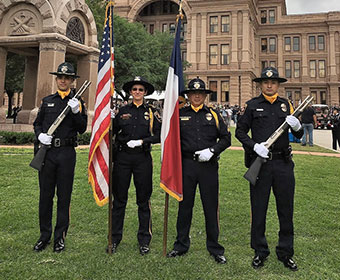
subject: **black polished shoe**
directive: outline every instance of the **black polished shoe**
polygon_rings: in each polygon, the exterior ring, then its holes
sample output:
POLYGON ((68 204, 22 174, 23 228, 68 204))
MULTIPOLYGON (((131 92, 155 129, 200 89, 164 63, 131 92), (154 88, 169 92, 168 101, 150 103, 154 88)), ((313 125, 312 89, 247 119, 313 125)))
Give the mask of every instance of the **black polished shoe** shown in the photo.
POLYGON ((257 269, 265 265, 264 264, 264 263, 266 259, 266 257, 263 257, 259 255, 255 255, 252 261, 252 267, 255 269, 257 269))
POLYGON ((65 246, 64 239, 62 238, 60 239, 54 243, 54 247, 53 251, 57 253, 59 253, 65 249, 65 246))
POLYGON ((145 244, 146 245, 142 245, 139 247, 139 251, 142 256, 143 256, 149 253, 150 251, 149 245, 145 244))
POLYGON ((288 257, 282 260, 280 258, 280 261, 282 261, 285 267, 286 267, 293 271, 297 271, 298 269, 297 265, 296 264, 292 258, 290 257, 288 257))
POLYGON ((118 243, 112 243, 111 248, 108 247, 110 246, 107 246, 106 251, 106 253, 110 253, 109 252, 112 254, 116 253, 117 247, 118 247, 118 243))
POLYGON ((211 254, 215 260, 218 264, 225 264, 227 261, 225 256, 223 255, 215 255, 211 254))
POLYGON ((50 241, 44 241, 39 239, 36 243, 33 248, 34 251, 39 252, 45 250, 48 245, 49 243, 50 245, 50 241))
POLYGON ((178 251, 174 249, 173 250, 169 252, 166 256, 166 257, 171 258, 184 255, 187 251, 178 251))

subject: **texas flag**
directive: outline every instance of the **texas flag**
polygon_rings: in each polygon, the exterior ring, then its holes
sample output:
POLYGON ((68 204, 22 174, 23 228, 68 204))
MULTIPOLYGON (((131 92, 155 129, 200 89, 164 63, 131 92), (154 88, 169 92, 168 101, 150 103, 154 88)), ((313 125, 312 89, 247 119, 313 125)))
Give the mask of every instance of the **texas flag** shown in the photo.
POLYGON ((173 50, 172 51, 170 66, 168 72, 167 82, 165 92, 165 96, 163 113, 161 135, 161 172, 160 185, 167 193, 175 198, 180 202, 183 198, 182 173, 182 162, 180 140, 179 104, 180 93, 184 88, 183 75, 180 46, 181 22, 181 17, 178 21, 173 50))

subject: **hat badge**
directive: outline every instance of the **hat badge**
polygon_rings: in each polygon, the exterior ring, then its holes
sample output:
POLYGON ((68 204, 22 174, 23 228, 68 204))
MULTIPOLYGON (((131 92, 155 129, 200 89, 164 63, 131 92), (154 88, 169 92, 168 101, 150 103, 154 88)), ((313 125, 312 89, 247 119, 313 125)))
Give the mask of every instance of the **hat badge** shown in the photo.
POLYGON ((194 86, 195 89, 199 89, 200 87, 200 83, 198 82, 194 82, 193 88, 194 86))
POLYGON ((136 76, 134 80, 137 81, 141 81, 141 77, 140 76, 136 76))
POLYGON ((272 78, 273 74, 272 70, 267 70, 266 72, 266 76, 270 78, 271 76, 272 78))
POLYGON ((68 69, 68 67, 66 66, 62 66, 61 69, 62 74, 63 73, 67 73, 68 69))

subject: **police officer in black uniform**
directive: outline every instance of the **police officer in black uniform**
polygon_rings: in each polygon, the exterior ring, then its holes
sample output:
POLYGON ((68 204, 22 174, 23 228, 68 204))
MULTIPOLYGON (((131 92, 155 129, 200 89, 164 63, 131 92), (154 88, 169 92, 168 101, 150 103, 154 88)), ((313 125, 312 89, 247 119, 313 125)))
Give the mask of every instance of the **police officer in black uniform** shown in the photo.
POLYGON ((199 187, 204 211, 206 228, 206 245, 209 252, 214 258, 216 262, 222 264, 226 263, 226 259, 224 255, 224 247, 218 243, 219 229, 218 213, 219 209, 218 200, 219 189, 218 174, 218 160, 220 153, 231 145, 231 135, 220 114, 215 110, 204 105, 207 94, 213 92, 206 89, 205 84, 201 79, 195 78, 189 82, 188 89, 182 93, 188 94, 190 105, 180 109, 180 131, 182 158, 183 180, 183 200, 179 204, 179 208, 177 222, 177 235, 173 250, 168 253, 166 257, 176 257, 184 254, 189 250, 190 244, 189 235, 197 183, 199 187))
POLYGON ((334 108, 332 114, 330 118, 330 120, 332 131, 332 148, 335 150, 337 150, 337 142, 340 148, 340 117, 339 108, 334 108))
POLYGON ((87 116, 83 101, 73 97, 75 92, 71 88, 73 81, 78 77, 75 72, 73 67, 70 63, 64 62, 58 66, 57 72, 51 72, 50 74, 56 75, 57 92, 44 98, 35 121, 33 125, 36 136, 40 143, 46 145, 50 145, 50 149, 47 151, 43 168, 39 173, 40 197, 39 204, 40 237, 33 249, 38 252, 44 250, 49 243, 52 233, 52 219, 53 199, 55 192, 55 187, 57 187, 57 219, 54 231, 54 252, 60 252, 65 249, 65 239, 69 224, 69 212, 73 183, 76 158, 75 146, 77 145, 77 133, 83 134, 86 130, 87 124, 87 116), (49 136, 47 132, 49 128, 67 105, 71 106, 71 111, 56 130, 53 136, 49 136))
POLYGON ((262 94, 248 101, 244 114, 240 118, 236 130, 236 136, 244 146, 246 158, 246 167, 249 167, 258 155, 268 160, 262 166, 257 181, 255 185, 250 185, 251 209, 252 214, 251 233, 251 246, 255 253, 252 263, 253 268, 257 268, 261 267, 269 254, 269 250, 265 235, 266 215, 270 193, 272 187, 276 200, 276 205, 280 225, 279 240, 276 250, 277 257, 287 267, 292 270, 297 270, 297 266, 292 258, 294 253, 293 244, 293 212, 295 181, 294 174, 294 164, 291 157, 291 148, 289 144, 288 131, 284 132, 269 150, 265 147, 265 142, 274 131, 286 120, 290 127, 294 136, 300 139, 303 134, 303 130, 299 121, 296 117, 289 115, 294 112, 292 106, 288 100, 278 96, 278 92, 279 84, 287 81, 286 79, 280 78, 277 70, 271 66, 263 69, 261 77, 253 80, 260 83, 262 94), (247 134, 251 129, 251 137, 247 134))
POLYGON ((151 144, 160 143, 160 129, 161 125, 159 113, 155 109, 144 103, 144 96, 154 93, 154 87, 143 78, 137 76, 133 80, 128 82, 123 85, 123 89, 126 93, 130 93, 133 98, 131 103, 120 108, 118 113, 115 117, 114 124, 114 130, 116 151, 114 157, 113 184, 112 234, 112 246, 111 250, 114 254, 122 238, 125 210, 128 198, 128 192, 132 174, 136 191, 136 202, 138 206, 139 229, 137 235, 139 246, 139 251, 142 256, 150 252, 149 245, 152 237, 151 226, 150 199, 152 192, 152 181, 153 167, 151 153, 151 144))

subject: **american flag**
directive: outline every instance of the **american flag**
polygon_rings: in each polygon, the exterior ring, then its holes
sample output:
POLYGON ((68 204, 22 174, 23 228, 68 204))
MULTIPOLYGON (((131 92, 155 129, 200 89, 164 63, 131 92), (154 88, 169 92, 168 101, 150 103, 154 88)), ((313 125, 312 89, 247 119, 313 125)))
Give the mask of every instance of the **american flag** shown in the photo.
POLYGON ((168 194, 180 201, 183 199, 182 182, 182 166, 180 140, 179 111, 179 102, 180 94, 184 87, 180 46, 181 18, 179 17, 177 25, 177 29, 169 68, 165 93, 164 108, 163 113, 161 135, 161 160, 162 160, 160 184, 161 188, 165 190, 168 194))
POLYGON ((110 146, 109 131, 111 122, 110 105, 114 90, 114 57, 113 22, 113 1, 110 1, 106 8, 106 16, 100 55, 99 59, 97 85, 95 101, 94 115, 92 123, 92 130, 90 144, 88 169, 89 181, 92 187, 95 200, 98 205, 101 206, 105 205, 108 201, 109 193, 109 160, 110 146))

